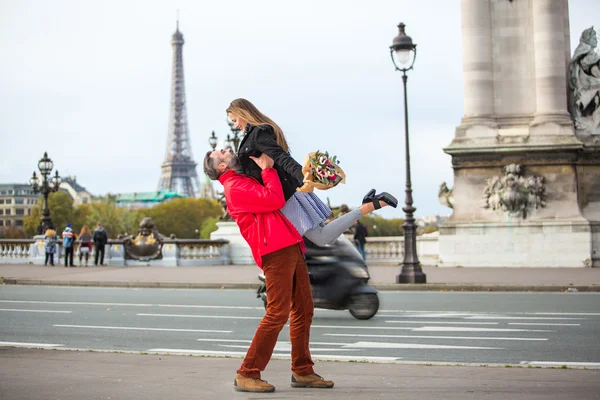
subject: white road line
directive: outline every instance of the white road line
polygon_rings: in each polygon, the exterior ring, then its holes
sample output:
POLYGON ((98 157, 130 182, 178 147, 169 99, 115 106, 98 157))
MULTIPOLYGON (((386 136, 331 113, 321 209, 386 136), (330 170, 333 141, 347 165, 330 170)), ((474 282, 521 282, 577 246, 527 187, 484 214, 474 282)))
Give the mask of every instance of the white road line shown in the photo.
POLYGON ((27 312, 46 313, 72 313, 72 311, 52 310, 44 310, 24 309, 0 309, 0 311, 17 312, 27 312))
POLYGON ((150 304, 121 303, 96 302, 78 302, 56 301, 35 301, 13 300, 0 300, 0 303, 13 303, 36 304, 50 304, 73 305, 91 305, 114 306, 128 306, 149 307, 156 305, 150 304))
POLYGON ((406 318, 445 318, 449 319, 454 318, 460 318, 460 319, 468 317, 480 315, 476 313, 467 313, 451 312, 446 313, 424 313, 405 315, 400 316, 406 318))
POLYGON ((542 315, 573 315, 592 316, 600 316, 600 313, 562 313, 544 312, 537 312, 533 313, 525 313, 523 314, 542 315))
POLYGON ((368 329, 375 330, 412 330, 415 328, 409 327, 392 327, 370 326, 351 326, 337 325, 339 326, 331 325, 311 325, 311 328, 335 329, 365 329, 370 330, 368 329))
POLYGON ((411 331, 422 332, 445 332, 443 331, 452 332, 555 332, 552 330, 541 330, 519 329, 513 329, 491 328, 463 327, 455 327, 433 326, 427 326, 423 327, 411 329, 411 331))
POLYGON ((126 330, 158 331, 183 332, 213 333, 231 333, 234 331, 224 330, 210 330, 188 329, 162 328, 136 327, 130 327, 108 326, 97 326, 79 325, 75 325, 55 324, 54 327, 73 328, 98 329, 126 330))
MULTIPOLYGON (((204 350, 182 349, 154 348, 146 350, 146 352, 150 352, 174 354, 195 354, 211 356, 230 357, 241 357, 245 356, 246 352, 211 351, 204 350)), ((377 357, 355 356, 322 355, 314 355, 312 360, 325 361, 345 361, 368 362, 378 362, 382 363, 393 362, 403 359, 399 357, 377 357)), ((291 358, 290 354, 282 354, 274 353, 272 358, 281 359, 285 359, 289 360, 291 358)))
POLYGON ((550 361, 523 361, 519 364, 525 365, 540 366, 555 366, 559 367, 563 366, 572 367, 589 367, 600 368, 600 362, 572 362, 550 361))
POLYGON ((586 318, 557 317, 523 317, 501 316, 482 315, 478 316, 465 317, 467 319, 489 319, 508 320, 506 319, 513 320, 582 320, 586 318))
POLYGON ((8 342, 0 341, 0 346, 19 347, 30 348, 51 347, 58 347, 65 346, 62 344, 58 344, 36 343, 14 342, 8 342))
MULTIPOLYGON (((311 347, 310 350, 311 354, 313 354, 325 351, 338 351, 345 352, 360 351, 360 349, 336 348, 315 348, 311 347)), ((277 345, 274 350, 275 351, 283 352, 287 352, 291 351, 291 347, 277 345)), ((245 349, 247 350, 249 346, 235 345, 219 345, 220 347, 231 348, 245 349)))
POLYGON ((323 334, 323 336, 350 337, 365 337, 388 338, 407 338, 430 339, 439 339, 462 340, 500 340, 523 341, 547 341, 547 338, 531 338, 509 337, 477 337, 469 336, 465 337, 455 336, 431 336, 409 335, 381 335, 359 334, 333 334, 323 334))
POLYGON ((581 324, 577 324, 559 323, 508 323, 508 325, 516 325, 535 326, 581 326, 581 324))
MULTIPOLYGON (((500 323, 496 322, 466 322, 458 321, 460 322, 452 321, 435 321, 436 324, 457 324, 480 325, 497 325, 500 323)), ((411 324, 428 323, 432 323, 432 321, 411 321, 391 320, 387 320, 384 322, 389 323, 402 323, 411 324)), ((384 316, 379 316, 382 317, 384 316)))
POLYGON ((260 306, 255 307, 239 306, 228 306, 206 305, 196 305, 174 304, 159 304, 137 303, 120 303, 98 302, 78 302, 56 301, 37 301, 15 300, 0 300, 0 303, 11 303, 34 304, 49 304, 72 305, 88 305, 111 306, 122 306, 145 307, 159 307, 182 308, 192 308, 215 309, 228 309, 251 310, 264 310, 264 307, 260 306))
POLYGON ((359 342, 351 344, 344 346, 351 348, 357 347, 358 348, 370 348, 375 349, 379 348, 384 349, 450 349, 473 350, 500 350, 503 348, 493 347, 460 346, 444 345, 433 345, 410 343, 394 343, 372 342, 359 342))
POLYGON ((240 319, 261 320, 263 317, 258 317, 236 316, 231 316, 209 315, 199 315, 191 314, 193 315, 185 314, 164 314, 142 313, 137 313, 136 316, 146 316, 165 317, 169 317, 192 318, 198 318, 221 319, 240 319))
MULTIPOLYGON (((251 340, 225 339, 198 338, 197 341, 210 342, 215 342, 236 343, 251 343, 251 340)), ((348 344, 347 342, 343 343, 327 342, 317 342, 311 341, 310 344, 313 345, 322 345, 339 346, 343 346, 348 344)), ((278 342, 278 344, 288 345, 291 346, 291 342, 278 342)), ((352 334, 348 336, 353 336, 352 334)))

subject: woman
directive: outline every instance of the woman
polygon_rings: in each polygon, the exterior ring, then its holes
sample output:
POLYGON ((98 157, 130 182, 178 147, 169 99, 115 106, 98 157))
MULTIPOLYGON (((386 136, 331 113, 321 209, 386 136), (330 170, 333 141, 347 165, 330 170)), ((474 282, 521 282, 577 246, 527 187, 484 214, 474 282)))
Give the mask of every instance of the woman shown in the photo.
POLYGON ((85 262, 86 268, 88 265, 89 257, 91 252, 92 246, 92 235, 90 230, 88 226, 84 225, 80 231, 79 240, 79 251, 78 249, 79 257, 79 265, 82 266, 82 259, 85 255, 85 262))
POLYGON ((347 229, 363 216, 385 206, 397 207, 397 199, 385 191, 377 195, 373 188, 363 199, 361 206, 325 225, 324 221, 331 215, 331 210, 313 193, 299 192, 295 190, 301 186, 304 178, 301 165, 290 156, 289 149, 284 135, 280 127, 268 117, 261 113, 249 100, 239 98, 233 101, 227 109, 227 113, 236 128, 245 133, 238 151, 238 157, 244 174, 256 178, 262 185, 261 168, 249 157, 259 157, 263 152, 273 159, 283 188, 286 204, 281 211, 300 233, 312 242, 320 246, 332 243, 347 229))
POLYGON ((49 260, 51 266, 54 266, 54 255, 56 251, 57 236, 55 230, 51 228, 48 228, 45 233, 44 239, 45 255, 45 261, 44 265, 47 266, 49 260))

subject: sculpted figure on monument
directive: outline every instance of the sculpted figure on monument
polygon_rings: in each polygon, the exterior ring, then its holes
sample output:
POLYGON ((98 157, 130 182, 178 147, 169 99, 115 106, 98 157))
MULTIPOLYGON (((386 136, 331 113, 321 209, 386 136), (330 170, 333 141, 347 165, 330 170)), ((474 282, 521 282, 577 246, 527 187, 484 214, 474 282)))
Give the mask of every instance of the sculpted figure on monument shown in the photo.
POLYGON ((156 228, 154 223, 151 218, 147 217, 140 222, 138 234, 126 237, 123 243, 125 251, 125 258, 142 261, 146 261, 156 259, 162 259, 162 253, 163 237, 156 228))
POLYGON ((441 204, 452 209, 454 208, 453 205, 454 204, 453 189, 449 189, 446 182, 442 182, 439 189, 438 194, 438 199, 440 203, 441 204))
POLYGON ((516 164, 510 164, 504 168, 505 175, 492 177, 486 181, 486 187, 484 191, 484 208, 490 208, 493 210, 501 210, 508 213, 512 216, 519 216, 525 219, 530 211, 546 206, 546 197, 544 181, 543 177, 534 176, 526 177, 522 176, 521 166, 516 164))
POLYGON ((573 116, 576 128, 588 131, 595 134, 600 134, 600 54, 597 49, 598 40, 595 29, 591 27, 583 31, 579 43, 569 64, 569 83, 570 87, 573 92, 573 116))

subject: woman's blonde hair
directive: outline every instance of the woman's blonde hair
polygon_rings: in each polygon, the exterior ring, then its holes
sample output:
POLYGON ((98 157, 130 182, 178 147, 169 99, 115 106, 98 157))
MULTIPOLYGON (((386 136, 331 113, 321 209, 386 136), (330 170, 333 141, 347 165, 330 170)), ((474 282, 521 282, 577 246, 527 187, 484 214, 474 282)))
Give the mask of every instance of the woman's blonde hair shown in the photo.
POLYGON ((225 112, 230 113, 254 126, 261 125, 269 125, 275 133, 277 143, 285 152, 289 152, 289 147, 282 130, 275 122, 261 112, 249 101, 243 98, 239 98, 232 101, 225 112))
POLYGON ((79 237, 87 236, 91 236, 91 232, 88 226, 86 225, 84 225, 81 230, 80 233, 79 237))

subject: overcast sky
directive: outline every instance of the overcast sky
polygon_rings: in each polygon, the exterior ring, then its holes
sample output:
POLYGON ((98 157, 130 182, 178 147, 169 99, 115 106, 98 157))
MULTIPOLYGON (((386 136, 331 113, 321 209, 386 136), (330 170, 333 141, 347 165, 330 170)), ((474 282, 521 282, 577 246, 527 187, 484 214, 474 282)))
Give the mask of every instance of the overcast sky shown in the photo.
MULTIPOLYGON (((225 110, 232 99, 245 96, 283 128, 295 158, 301 163, 308 152, 320 149, 338 155, 347 176, 347 184, 318 194, 325 200, 329 197, 333 205, 357 206, 369 188, 390 192, 404 202, 405 174, 404 123, 401 73, 395 72, 388 51, 401 20, 419 48, 414 71, 409 71, 408 88, 413 190, 417 216, 449 214, 450 210, 438 204, 437 193, 441 181, 453 182, 450 157, 441 150, 450 143, 463 113, 460 0, 403 0, 387 1, 317 0, 288 1, 246 0, 211 1, 49 0, 0 0, 0 136, 2 145, 0 183, 26 183, 46 150, 62 175, 72 175, 93 194, 156 191, 168 130, 172 58, 171 38, 179 9, 179 22, 185 41, 183 54, 189 128, 194 158, 200 164, 209 146, 207 141, 212 129, 223 140, 228 131, 225 110)), ((594 24, 600 29, 600 0, 570 0, 571 49, 576 48, 582 30, 594 24)), ((378 212, 387 218, 402 218, 402 207, 378 212)))

